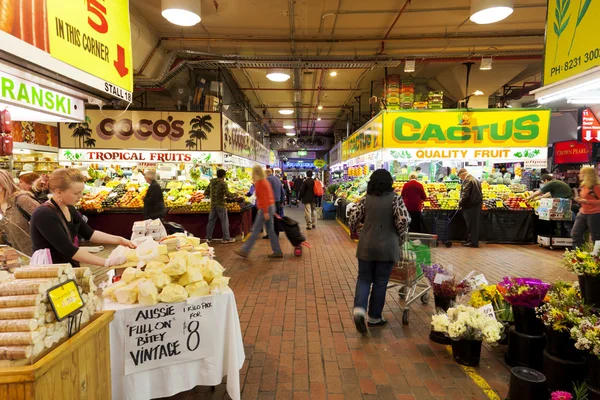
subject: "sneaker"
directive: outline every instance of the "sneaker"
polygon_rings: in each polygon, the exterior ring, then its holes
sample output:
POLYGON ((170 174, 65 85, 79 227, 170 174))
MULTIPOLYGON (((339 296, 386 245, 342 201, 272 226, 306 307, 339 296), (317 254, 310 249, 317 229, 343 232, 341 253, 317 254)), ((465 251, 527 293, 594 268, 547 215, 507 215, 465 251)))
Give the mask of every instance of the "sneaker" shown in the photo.
POLYGON ((387 320, 386 320, 383 318, 382 318, 377 321, 371 322, 372 320, 370 317, 367 322, 367 325, 370 327, 374 327, 381 326, 387 324, 387 320))
POLYGON ((269 239, 269 237, 270 236, 266 235, 261 238, 263 239, 269 239))
POLYGON ((235 254, 243 258, 248 258, 248 253, 240 249, 234 251, 235 254))
POLYGON ((269 254, 268 257, 269 258, 273 259, 274 258, 282 258, 284 257, 283 253, 271 253, 273 254, 269 254))
POLYGON ((229 239, 225 239, 221 242, 224 244, 234 243, 236 240, 235 238, 231 238, 229 239))
POLYGON ((212 239, 206 239, 206 243, 209 244, 212 242, 212 239))
POLYGON ((309 226, 305 228, 308 230, 310 230, 313 229, 309 226))
POLYGON ((363 309, 355 308, 353 313, 353 317, 356 329, 359 332, 363 335, 367 335, 368 331, 365 319, 365 312, 363 309))

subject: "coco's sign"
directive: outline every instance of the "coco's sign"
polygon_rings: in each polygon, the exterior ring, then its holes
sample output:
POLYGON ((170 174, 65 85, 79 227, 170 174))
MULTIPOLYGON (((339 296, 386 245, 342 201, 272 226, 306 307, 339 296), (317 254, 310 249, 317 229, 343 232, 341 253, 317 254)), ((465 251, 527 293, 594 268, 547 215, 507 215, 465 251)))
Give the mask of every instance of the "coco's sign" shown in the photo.
POLYGON ((96 133, 101 138, 107 140, 114 136, 122 140, 127 140, 133 135, 140 140, 146 140, 151 137, 155 140, 162 141, 168 138, 174 141, 180 140, 184 136, 185 132, 184 127, 185 121, 174 119, 171 115, 164 119, 159 119, 155 121, 144 118, 134 122, 129 118, 117 120, 110 118, 104 118, 96 127, 96 133))

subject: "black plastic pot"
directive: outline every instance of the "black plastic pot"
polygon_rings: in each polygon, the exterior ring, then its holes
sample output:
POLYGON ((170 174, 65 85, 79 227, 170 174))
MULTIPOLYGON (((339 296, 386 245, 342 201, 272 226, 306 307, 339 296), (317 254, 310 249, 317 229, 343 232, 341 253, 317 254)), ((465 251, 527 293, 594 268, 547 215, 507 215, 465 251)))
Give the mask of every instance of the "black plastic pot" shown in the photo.
POLYGON ((564 360, 550 355, 548 351, 544 351, 543 357, 543 366, 542 373, 546 376, 548 384, 548 389, 551 391, 556 391, 558 390, 570 392, 573 388, 574 382, 578 385, 584 381, 587 371, 587 363, 585 359, 581 359, 578 361, 574 361, 564 360))
POLYGON ((509 386, 509 392, 507 400, 548 400, 548 390, 546 378, 543 374, 535 370, 525 367, 515 367, 511 369, 511 376, 509 386))
POLYGON ((588 385, 588 400, 600 400, 600 388, 595 388, 588 385))
POLYGON ((551 355, 560 359, 569 361, 580 362, 585 360, 586 353, 576 349, 575 346, 575 341, 570 336, 569 331, 556 331, 548 327, 546 327, 545 331, 547 339, 546 351, 551 355))
POLYGON ((529 367, 538 371, 542 371, 543 359, 543 354, 546 344, 546 339, 545 334, 539 335, 528 335, 517 332, 514 327, 509 330, 509 339, 508 350, 505 359, 507 364, 512 367, 521 366, 529 367))
POLYGON ((500 322, 503 324, 504 328, 501 340, 497 343, 500 345, 508 345, 508 333, 511 326, 508 322, 500 322))
POLYGON ((455 361, 459 364, 467 366, 474 367, 478 366, 480 362, 482 342, 479 340, 472 340, 462 339, 457 341, 452 341, 452 345, 453 357, 455 361))
POLYGON ((429 339, 434 342, 440 344, 447 345, 451 344, 451 339, 440 332, 438 332, 431 330, 430 332, 429 339))
POLYGON ((456 296, 454 297, 444 297, 436 295, 434 295, 435 308, 443 310, 444 312, 448 310, 451 306, 452 303, 456 301, 456 296))
POLYGON ((597 308, 600 308, 600 276, 582 275, 578 277, 583 300, 584 304, 597 308))
POLYGON ((523 334, 537 336, 544 334, 544 326, 541 320, 536 317, 535 309, 527 307, 519 306, 513 306, 513 310, 515 326, 516 331, 523 334))
POLYGON ((588 385, 600 390, 600 359, 599 357, 589 353, 587 358, 588 364, 588 370, 586 382, 588 383, 588 385))

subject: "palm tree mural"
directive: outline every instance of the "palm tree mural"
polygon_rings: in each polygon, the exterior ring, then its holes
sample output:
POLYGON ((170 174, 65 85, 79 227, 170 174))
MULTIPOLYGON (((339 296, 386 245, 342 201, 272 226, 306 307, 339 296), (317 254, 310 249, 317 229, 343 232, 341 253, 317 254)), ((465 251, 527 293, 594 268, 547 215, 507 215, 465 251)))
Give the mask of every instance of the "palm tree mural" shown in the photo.
MULTIPOLYGON (((201 142, 208 139, 208 135, 214 128, 213 124, 208 121, 212 120, 212 115, 205 115, 203 116, 197 116, 190 121, 191 129, 193 130, 189 131, 190 136, 190 140, 194 140, 196 145, 195 148, 198 150, 202 150, 202 146, 201 142)), ((188 143, 186 140, 186 147, 188 147, 188 143)))
POLYGON ((95 147, 96 145, 96 139, 92 138, 87 138, 84 142, 85 147, 90 148, 95 147))
POLYGON ((195 140, 193 139, 187 139, 185 143, 186 148, 188 148, 190 150, 195 149, 197 148, 197 144, 195 140))
POLYGON ((89 140, 93 140, 93 146, 95 146, 95 139, 91 139, 92 131, 89 125, 91 123, 91 119, 86 115, 84 123, 69 123, 68 128, 73 131, 72 138, 76 139, 76 143, 78 143, 78 148, 84 148, 85 142, 89 140))

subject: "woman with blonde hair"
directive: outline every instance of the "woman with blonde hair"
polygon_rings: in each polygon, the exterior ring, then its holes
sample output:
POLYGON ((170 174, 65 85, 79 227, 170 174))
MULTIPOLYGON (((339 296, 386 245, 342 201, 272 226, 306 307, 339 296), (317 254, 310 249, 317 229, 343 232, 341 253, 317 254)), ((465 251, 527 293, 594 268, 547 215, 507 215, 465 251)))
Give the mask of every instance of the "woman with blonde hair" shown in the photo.
POLYGON ((273 191, 271 185, 267 179, 265 172, 260 165, 254 165, 252 172, 252 178, 254 182, 256 201, 256 206, 258 210, 252 229, 251 235, 240 250, 234 252, 241 257, 247 258, 256 240, 262 232, 263 227, 266 223, 267 232, 273 253, 268 256, 270 258, 283 258, 283 254, 280 247, 279 239, 275 233, 274 226, 275 203, 273 191))
POLYGON ((34 252, 40 250, 49 249, 53 263, 70 263, 77 267, 80 263, 109 267, 122 264, 126 261, 124 257, 117 257, 105 259, 78 248, 78 235, 94 243, 121 245, 131 248, 136 247, 128 239, 93 230, 89 227, 80 214, 74 207, 80 200, 84 189, 85 177, 78 169, 57 169, 49 176, 49 187, 52 193, 52 199, 36 209, 32 216, 30 229, 34 252))
POLYGON ((4 170, 0 170, 0 206, 2 217, 0 224, 6 240, 13 248, 29 256, 32 256, 32 244, 29 231, 29 221, 33 212, 39 204, 33 197, 31 193, 20 189, 15 184, 13 178, 10 173, 4 170))
POLYGON ((594 167, 587 166, 581 168, 579 174, 580 183, 579 197, 575 197, 575 201, 581 205, 580 209, 571 232, 574 247, 579 249, 584 243, 584 234, 589 231, 593 242, 600 240, 600 178, 594 167))

